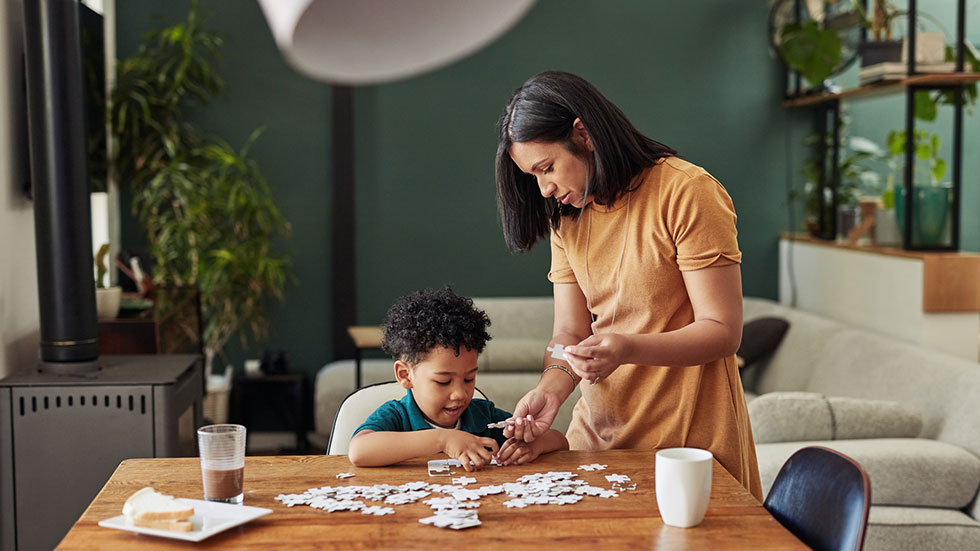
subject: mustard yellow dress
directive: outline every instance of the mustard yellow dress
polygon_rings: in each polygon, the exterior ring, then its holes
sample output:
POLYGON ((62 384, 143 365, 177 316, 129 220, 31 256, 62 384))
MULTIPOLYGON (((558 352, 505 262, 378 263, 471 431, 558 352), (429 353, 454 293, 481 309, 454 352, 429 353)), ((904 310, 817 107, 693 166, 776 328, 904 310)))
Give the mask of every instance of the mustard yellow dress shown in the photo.
MULTIPOLYGON (((703 169, 676 157, 669 157, 642 173, 636 188, 608 208, 590 203, 576 220, 566 216, 551 237, 552 263, 548 278, 554 283, 577 283, 591 303, 597 333, 651 334, 677 330, 695 321, 681 272, 740 263, 733 201, 721 184, 703 169)), ((755 449, 744 396, 735 359, 733 355, 701 365, 681 367, 622 365, 597 385, 581 384, 582 398, 576 403, 567 435, 572 450, 598 450, 614 448, 696 447, 710 450, 718 461, 761 502, 762 494, 755 449)))

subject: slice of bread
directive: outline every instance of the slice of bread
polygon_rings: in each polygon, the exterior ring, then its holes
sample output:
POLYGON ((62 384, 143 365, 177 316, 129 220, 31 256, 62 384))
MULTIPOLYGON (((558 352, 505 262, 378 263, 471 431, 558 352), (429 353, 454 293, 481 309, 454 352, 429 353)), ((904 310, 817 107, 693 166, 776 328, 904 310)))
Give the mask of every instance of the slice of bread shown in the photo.
POLYGON ((183 532, 190 532, 193 528, 193 523, 188 520, 133 520, 133 525, 150 528, 174 531, 183 532))
POLYGON ((184 531, 189 531, 191 523, 187 520, 194 514, 194 509, 171 496, 156 492, 152 487, 144 487, 128 498, 123 507, 123 513, 134 525, 171 530, 184 531))

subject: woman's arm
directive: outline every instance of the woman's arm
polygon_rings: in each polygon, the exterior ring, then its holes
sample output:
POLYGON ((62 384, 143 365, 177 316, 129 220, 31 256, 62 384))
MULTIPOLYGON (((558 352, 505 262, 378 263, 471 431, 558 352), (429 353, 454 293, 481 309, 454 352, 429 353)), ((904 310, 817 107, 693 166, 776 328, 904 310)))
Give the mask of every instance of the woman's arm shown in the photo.
POLYGON ((359 467, 386 466, 418 457, 430 456, 442 452, 460 461, 466 471, 478 469, 489 463, 493 456, 498 450, 498 443, 493 438, 481 437, 458 430, 448 429, 436 429, 405 432, 377 431, 364 429, 352 438, 348 452, 349 459, 352 464, 359 467))
POLYGON ((565 350, 576 373, 584 378, 605 377, 620 365, 630 363, 642 365, 681 366, 698 365, 736 353, 741 339, 742 323, 742 296, 739 264, 683 272, 682 276, 693 307, 694 321, 685 327, 665 333, 636 335, 602 334, 591 337, 576 346, 565 350))
MULTIPOLYGON (((578 284, 577 283, 554 284, 554 313, 553 335, 548 347, 554 347, 557 343, 566 346, 575 345, 592 334, 592 316, 588 309, 586 299, 578 284)), ((544 373, 537 387, 560 396, 562 403, 572 393, 579 380, 558 369, 552 369, 544 373)), ((543 361, 542 370, 551 365, 559 365, 570 369, 570 362, 553 358, 550 351, 546 351, 543 361)))
POLYGON ((642 365, 682 366, 699 365, 724 357, 734 355, 741 341, 742 323, 742 292, 739 263, 681 273, 693 308, 694 322, 680 329, 657 335, 636 335, 634 352, 626 363, 636 363, 642 365))
MULTIPOLYGON (((560 369, 547 369, 542 375, 537 385, 520 400, 514 410, 515 425, 507 427, 504 431, 505 436, 529 442, 546 432, 554 421, 560 407, 579 383, 580 378, 560 369)), ((558 344, 566 346, 578 343, 591 334, 591 315, 587 308, 585 298, 578 285, 573 283, 554 284, 554 314, 553 336, 548 346, 552 347, 558 344)), ((543 359, 542 370, 551 365, 559 365, 574 373, 569 362, 551 357, 551 351, 546 351, 543 359)))

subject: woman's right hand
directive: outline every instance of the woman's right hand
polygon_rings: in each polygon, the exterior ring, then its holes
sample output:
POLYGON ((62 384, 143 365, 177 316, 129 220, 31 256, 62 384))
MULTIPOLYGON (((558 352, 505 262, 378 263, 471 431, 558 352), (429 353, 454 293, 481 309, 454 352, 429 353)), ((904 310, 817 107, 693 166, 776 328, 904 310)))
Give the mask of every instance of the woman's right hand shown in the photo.
POLYGON ((555 419, 563 400, 551 392, 538 388, 534 388, 525 395, 516 405, 513 416, 515 424, 507 426, 504 430, 505 437, 518 439, 527 442, 531 442, 548 431, 555 419))

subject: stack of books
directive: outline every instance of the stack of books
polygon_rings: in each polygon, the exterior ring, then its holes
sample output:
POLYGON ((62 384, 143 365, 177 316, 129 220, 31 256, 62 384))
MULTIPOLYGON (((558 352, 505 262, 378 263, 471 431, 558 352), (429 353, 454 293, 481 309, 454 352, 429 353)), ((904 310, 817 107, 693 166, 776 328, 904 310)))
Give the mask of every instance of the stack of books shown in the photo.
MULTIPOLYGON (((890 61, 861 67, 859 72, 860 84, 863 85, 884 81, 900 80, 908 76, 907 72, 908 66, 906 62, 902 61, 890 61)), ((917 73, 949 73, 955 71, 955 62, 940 62, 938 63, 917 63, 915 69, 917 73)), ((966 72, 970 72, 967 68, 966 72)))

